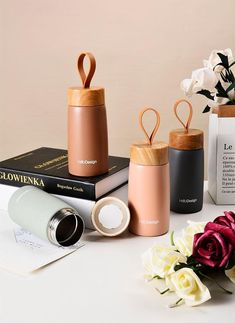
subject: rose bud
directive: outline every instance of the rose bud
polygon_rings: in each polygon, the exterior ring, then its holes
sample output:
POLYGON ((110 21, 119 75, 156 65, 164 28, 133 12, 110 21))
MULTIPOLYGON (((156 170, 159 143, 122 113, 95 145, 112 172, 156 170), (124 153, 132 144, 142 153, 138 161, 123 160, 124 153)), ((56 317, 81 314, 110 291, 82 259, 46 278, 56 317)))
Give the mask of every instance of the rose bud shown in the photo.
POLYGON ((204 233, 199 233, 194 235, 193 251, 193 255, 195 259, 200 263, 207 266, 214 267, 212 268, 218 267, 220 268, 226 266, 231 254, 235 247, 235 233, 232 229, 215 223, 210 222, 206 225, 204 233))
POLYGON ((234 231, 235 229, 235 214, 231 211, 224 211, 225 216, 220 216, 216 218, 213 222, 218 224, 232 228, 234 231))

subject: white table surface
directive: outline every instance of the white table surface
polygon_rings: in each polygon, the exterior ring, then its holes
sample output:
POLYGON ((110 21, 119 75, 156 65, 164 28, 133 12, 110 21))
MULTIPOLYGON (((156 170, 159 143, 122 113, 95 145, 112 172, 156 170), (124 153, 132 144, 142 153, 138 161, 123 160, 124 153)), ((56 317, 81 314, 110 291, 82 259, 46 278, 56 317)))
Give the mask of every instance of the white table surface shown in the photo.
MULTIPOLYGON (((235 287, 232 283, 227 285, 234 291, 233 295, 226 294, 215 290, 213 299, 198 307, 189 308, 184 305, 173 309, 166 307, 172 300, 171 296, 161 296, 148 284, 144 280, 142 276, 141 254, 155 242, 169 241, 169 234, 160 237, 148 238, 135 236, 127 232, 123 236, 116 238, 107 238, 100 236, 96 231, 85 235, 87 244, 76 252, 25 277, 18 276, 0 269, 0 323, 62 323, 73 322, 82 323, 99 322, 103 323, 144 322, 148 323, 165 322, 214 322, 221 319, 230 321, 235 314, 235 287)), ((234 210, 234 206, 215 206, 206 191, 203 211, 191 215, 171 214, 170 230, 178 232, 185 226, 187 220, 200 221, 212 220, 226 210, 234 210)), ((7 216, 6 211, 0 211, 0 216, 7 216)))

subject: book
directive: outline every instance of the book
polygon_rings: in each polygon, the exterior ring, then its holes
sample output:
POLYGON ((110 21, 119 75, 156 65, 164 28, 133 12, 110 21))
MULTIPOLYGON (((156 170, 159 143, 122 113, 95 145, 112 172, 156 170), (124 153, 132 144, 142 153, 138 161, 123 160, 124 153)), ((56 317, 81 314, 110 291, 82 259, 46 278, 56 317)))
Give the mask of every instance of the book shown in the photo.
MULTIPOLYGON (((63 200, 76 210, 83 219, 85 223, 85 227, 88 229, 94 230, 94 227, 91 220, 91 213, 96 201, 66 196, 53 194, 55 196, 63 200)), ((8 203, 12 195, 18 188, 19 187, 0 184, 0 209, 6 211, 8 210, 8 203)), ((122 200, 127 204, 128 188, 127 184, 111 192, 108 196, 111 196, 116 197, 122 200)))
POLYGON ((67 196, 86 199, 95 201, 102 196, 122 185, 128 181, 129 159, 121 157, 109 156, 109 171, 105 174, 94 177, 80 177, 69 174, 68 169, 68 155, 66 150, 46 147, 42 147, 37 149, 0 162, 0 184, 10 185, 20 187, 26 185, 34 185, 50 193, 67 196))

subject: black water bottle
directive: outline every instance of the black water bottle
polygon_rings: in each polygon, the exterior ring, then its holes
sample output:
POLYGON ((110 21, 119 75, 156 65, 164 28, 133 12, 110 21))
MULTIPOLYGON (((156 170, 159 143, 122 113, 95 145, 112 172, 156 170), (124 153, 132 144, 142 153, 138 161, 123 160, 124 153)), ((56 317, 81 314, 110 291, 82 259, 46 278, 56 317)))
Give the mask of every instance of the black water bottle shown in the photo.
POLYGON ((174 106, 174 111, 177 118, 183 126, 183 128, 171 131, 169 137, 169 148, 170 175, 171 197, 171 210, 178 213, 194 213, 200 211, 203 205, 203 194, 204 172, 204 161, 203 138, 203 132, 198 129, 189 129, 193 111, 192 106, 187 100, 182 99, 176 102, 174 106), (184 102, 188 104, 189 110, 189 116, 186 124, 184 124, 178 115, 177 111, 178 105, 184 102))

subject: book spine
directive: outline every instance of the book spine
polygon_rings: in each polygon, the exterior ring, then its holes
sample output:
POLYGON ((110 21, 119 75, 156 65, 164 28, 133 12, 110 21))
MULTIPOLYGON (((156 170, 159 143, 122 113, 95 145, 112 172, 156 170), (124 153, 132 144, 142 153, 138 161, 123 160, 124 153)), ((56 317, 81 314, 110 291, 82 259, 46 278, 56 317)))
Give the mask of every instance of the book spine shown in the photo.
POLYGON ((95 191, 95 185, 68 179, 64 179, 45 175, 13 170, 10 169, 0 168, 0 184, 2 184, 19 187, 27 185, 32 185, 42 189, 49 193, 60 195, 62 195, 79 198, 90 200, 96 200, 95 191))

